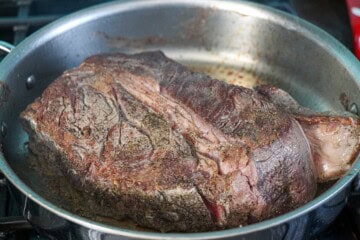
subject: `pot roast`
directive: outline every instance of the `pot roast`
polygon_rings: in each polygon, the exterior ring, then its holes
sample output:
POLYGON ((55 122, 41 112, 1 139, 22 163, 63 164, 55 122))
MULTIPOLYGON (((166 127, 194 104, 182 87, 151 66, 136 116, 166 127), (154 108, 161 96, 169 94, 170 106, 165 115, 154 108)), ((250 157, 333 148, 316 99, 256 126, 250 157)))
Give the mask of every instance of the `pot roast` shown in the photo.
POLYGON ((213 79, 204 74, 194 72, 164 56, 161 52, 147 52, 133 55, 117 54, 103 54, 90 57, 77 68, 67 71, 50 85, 21 115, 23 125, 29 135, 29 150, 40 159, 49 163, 54 168, 59 169, 73 182, 75 187, 100 203, 113 218, 130 218, 139 225, 163 231, 193 232, 235 227, 248 224, 279 215, 304 204, 315 197, 317 183, 339 178, 350 168, 360 149, 360 122, 357 118, 317 113, 302 107, 284 91, 271 86, 262 86, 252 89, 237 86, 213 79))

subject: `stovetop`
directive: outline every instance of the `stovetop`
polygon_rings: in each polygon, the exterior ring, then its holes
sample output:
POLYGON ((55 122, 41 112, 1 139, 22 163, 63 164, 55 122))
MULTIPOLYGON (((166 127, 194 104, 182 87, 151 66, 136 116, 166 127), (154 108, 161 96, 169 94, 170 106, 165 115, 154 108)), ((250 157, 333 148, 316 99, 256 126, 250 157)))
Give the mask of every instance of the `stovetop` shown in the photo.
MULTIPOLYGON (((27 36, 48 23, 55 20, 60 17, 80 9, 97 4, 109 1, 107 0, 41 0, 0 0, 0 40, 8 41, 16 45, 22 41, 27 36)), ((352 48, 352 36, 345 0, 253 0, 253 2, 264 4, 303 18, 311 22, 325 30, 336 38, 351 50, 352 48)), ((319 240, 360 240, 360 229, 356 226, 360 226, 360 205, 360 194, 355 193, 349 199, 349 203, 336 220, 323 232, 315 239, 319 240)), ((0 177, 0 239, 46 239, 45 237, 38 235, 36 231, 32 229, 27 229, 19 231, 10 231, 3 226, 4 217, 14 216, 13 221, 17 221, 16 216, 21 216, 21 210, 16 201, 16 196, 19 192, 10 191, 5 179, 0 177)))

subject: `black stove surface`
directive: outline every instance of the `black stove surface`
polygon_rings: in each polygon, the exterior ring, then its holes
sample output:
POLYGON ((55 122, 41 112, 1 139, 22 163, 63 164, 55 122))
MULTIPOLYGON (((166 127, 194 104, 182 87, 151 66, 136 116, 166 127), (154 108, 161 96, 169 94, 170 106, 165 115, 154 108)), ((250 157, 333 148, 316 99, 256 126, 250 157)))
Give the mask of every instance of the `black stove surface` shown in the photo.
MULTIPOLYGON (((0 40, 8 41, 16 45, 20 42, 27 36, 46 24, 60 17, 75 11, 89 6, 108 1, 108 0, 31 0, 0 0, 0 40)), ((267 5, 298 16, 311 22, 328 32, 336 38, 351 50, 352 48, 352 35, 346 7, 345 0, 252 0, 255 2, 267 5)), ((315 240, 360 240, 359 228, 360 226, 360 187, 357 188, 359 194, 353 193, 349 200, 348 206, 344 209, 337 219, 323 232, 315 240)), ((21 214, 21 210, 14 195, 18 194, 14 190, 10 191, 5 179, 0 177, 0 239, 47 239, 41 236, 34 230, 30 229, 28 225, 24 225, 21 230, 7 229, 3 224, 5 217, 13 216, 12 221, 19 221, 21 214)), ((360 186, 360 184, 355 184, 356 186, 360 186)))

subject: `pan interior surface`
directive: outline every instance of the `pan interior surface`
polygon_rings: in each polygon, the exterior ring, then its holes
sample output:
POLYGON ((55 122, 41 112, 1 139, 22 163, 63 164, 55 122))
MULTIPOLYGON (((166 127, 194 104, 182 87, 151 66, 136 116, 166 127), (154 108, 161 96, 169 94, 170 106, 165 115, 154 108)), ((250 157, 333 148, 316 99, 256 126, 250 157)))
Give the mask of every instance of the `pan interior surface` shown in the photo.
MULTIPOLYGON (((235 72, 249 73, 256 78, 284 89, 303 105, 317 111, 335 111, 342 112, 346 109, 340 99, 342 95, 347 97, 349 104, 353 102, 360 106, 359 73, 356 77, 352 64, 346 65, 345 59, 352 63, 356 61, 346 50, 326 34, 298 20, 253 4, 217 1, 141 1, 125 3, 116 2, 89 9, 64 18, 44 28, 27 39, 8 56, 0 66, 0 79, 4 79, 11 98, 2 104, 3 110, 0 116, 7 133, 2 136, 3 153, 8 165, 35 194, 31 193, 26 195, 41 196, 48 191, 41 177, 32 167, 27 148, 28 137, 21 127, 18 116, 51 82, 65 70, 77 66, 87 57, 98 53, 111 52, 131 53, 154 50, 160 50, 173 59, 196 69, 212 69, 216 68, 231 69, 235 72), (32 76, 36 80, 34 86, 28 86, 25 80, 32 76), (336 52, 342 53, 345 57, 339 58, 336 52)), ((94 222, 78 217, 76 221, 93 226, 94 222)), ((121 234, 123 229, 113 228, 112 233, 121 234)), ((236 229, 237 233, 245 232, 248 227, 236 229)), ((102 230, 110 231, 108 226, 102 225, 102 230)), ((49 202, 56 203, 56 196, 49 202)), ((43 204, 47 201, 40 199, 43 204)), ((232 232, 221 231, 225 234, 232 232)), ((66 211, 61 210, 65 216, 66 211)))

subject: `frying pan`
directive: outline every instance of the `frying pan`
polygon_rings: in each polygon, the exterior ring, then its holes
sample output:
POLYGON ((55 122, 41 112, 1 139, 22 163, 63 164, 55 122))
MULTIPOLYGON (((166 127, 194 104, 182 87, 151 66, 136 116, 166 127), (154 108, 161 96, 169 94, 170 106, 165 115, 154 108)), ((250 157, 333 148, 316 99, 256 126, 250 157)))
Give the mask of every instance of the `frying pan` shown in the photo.
POLYGON ((63 239, 218 239, 305 239, 314 236, 332 222, 345 205, 353 179, 359 171, 360 163, 358 158, 351 170, 328 189, 306 205, 278 217, 244 227, 212 232, 196 233, 163 233, 134 230, 102 223, 85 218, 64 209, 53 201, 49 201, 44 196, 48 189, 44 186, 38 173, 31 168, 26 145, 27 136, 20 126, 18 119, 19 113, 40 94, 51 81, 65 70, 77 66, 88 56, 99 53, 119 51, 128 53, 149 50, 162 50, 167 56, 187 65, 196 66, 225 66, 235 69, 241 69, 252 72, 258 77, 286 90, 304 106, 320 111, 336 111, 341 112, 347 110, 357 113, 360 102, 360 64, 350 52, 333 38, 318 28, 297 18, 260 5, 238 1, 153 1, 132 1, 112 2, 90 8, 65 17, 45 27, 26 39, 9 54, 0 64, 1 96, 0 122, 2 150, 0 161, 1 170, 14 187, 22 192, 23 216, 35 227, 52 238, 63 239))

